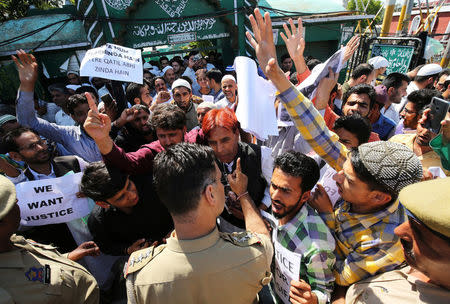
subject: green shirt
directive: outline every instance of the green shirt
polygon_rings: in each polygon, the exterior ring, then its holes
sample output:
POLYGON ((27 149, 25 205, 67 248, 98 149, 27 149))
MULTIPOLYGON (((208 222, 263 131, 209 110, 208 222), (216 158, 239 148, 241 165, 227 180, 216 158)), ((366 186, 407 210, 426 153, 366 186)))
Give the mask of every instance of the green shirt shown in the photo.
POLYGON ((430 146, 440 157, 443 168, 447 170, 450 170, 450 142, 445 145, 443 144, 442 135, 442 134, 437 135, 431 142, 430 140, 430 146))

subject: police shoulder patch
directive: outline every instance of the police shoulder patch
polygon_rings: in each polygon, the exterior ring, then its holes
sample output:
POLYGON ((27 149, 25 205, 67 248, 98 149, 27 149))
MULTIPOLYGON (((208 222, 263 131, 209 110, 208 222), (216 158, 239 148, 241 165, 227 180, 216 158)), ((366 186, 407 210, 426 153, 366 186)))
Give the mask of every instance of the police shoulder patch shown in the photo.
POLYGON ((166 245, 161 245, 157 247, 154 247, 154 246, 136 251, 131 254, 127 264, 124 276, 126 279, 127 275, 135 272, 141 269, 147 264, 155 257, 165 249, 166 245))
POLYGON ((254 233, 247 231, 245 232, 221 233, 220 232, 220 237, 229 242, 233 243, 233 244, 238 246, 245 247, 250 246, 256 244, 261 244, 261 239, 254 233))

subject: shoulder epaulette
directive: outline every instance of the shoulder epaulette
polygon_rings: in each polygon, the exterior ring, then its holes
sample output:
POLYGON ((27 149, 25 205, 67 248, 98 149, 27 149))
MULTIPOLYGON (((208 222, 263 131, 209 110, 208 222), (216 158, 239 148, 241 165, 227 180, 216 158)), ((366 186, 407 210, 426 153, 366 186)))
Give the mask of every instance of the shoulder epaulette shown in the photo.
POLYGON ((128 274, 130 274, 137 271, 141 269, 147 264, 155 257, 165 249, 166 245, 161 245, 157 247, 152 246, 152 247, 147 248, 143 249, 133 252, 130 257, 127 264, 126 269, 124 276, 126 278, 128 274))
POLYGON ((250 246, 256 244, 261 244, 261 239, 255 234, 251 232, 235 232, 231 233, 220 233, 220 237, 229 242, 233 243, 233 244, 238 246, 245 247, 250 246))

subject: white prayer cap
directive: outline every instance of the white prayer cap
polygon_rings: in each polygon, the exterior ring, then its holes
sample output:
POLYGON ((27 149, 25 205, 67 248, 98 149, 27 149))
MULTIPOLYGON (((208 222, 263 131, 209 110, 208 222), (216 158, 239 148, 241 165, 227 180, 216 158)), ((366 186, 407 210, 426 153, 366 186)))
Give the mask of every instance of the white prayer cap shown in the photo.
POLYGON ((200 103, 197 108, 197 109, 206 108, 215 109, 217 108, 216 104, 212 103, 214 102, 207 101, 203 101, 205 102, 200 103))
POLYGON ((418 71, 417 76, 428 76, 437 74, 441 72, 442 71, 442 67, 438 64, 432 63, 434 64, 427 64, 425 65, 418 71))
POLYGON ((445 81, 449 81, 450 79, 450 75, 448 75, 445 81))
POLYGON ((152 66, 149 62, 145 62, 143 65, 143 68, 146 69, 151 69, 152 67, 152 66))
POLYGON ((372 65, 374 68, 375 69, 384 68, 389 66, 389 63, 387 59, 381 56, 377 56, 370 59, 369 59, 368 63, 372 65))
POLYGON ((66 88, 69 89, 76 91, 79 87, 82 87, 79 85, 66 85, 66 88))
POLYGON ((229 74, 223 76, 221 81, 223 82, 225 80, 233 80, 236 84, 236 80, 234 76, 229 74))
POLYGON ((178 78, 180 79, 175 80, 172 85, 172 91, 177 87, 185 87, 189 89, 190 91, 191 89, 191 87, 188 81, 184 80, 186 79, 178 78))
POLYGON ((67 75, 71 74, 75 74, 75 75, 79 76, 79 72, 74 70, 68 70, 67 73, 67 75))
POLYGON ((170 69, 174 70, 173 69, 172 66, 168 65, 170 66, 166 66, 162 71, 161 75, 163 75, 170 69))

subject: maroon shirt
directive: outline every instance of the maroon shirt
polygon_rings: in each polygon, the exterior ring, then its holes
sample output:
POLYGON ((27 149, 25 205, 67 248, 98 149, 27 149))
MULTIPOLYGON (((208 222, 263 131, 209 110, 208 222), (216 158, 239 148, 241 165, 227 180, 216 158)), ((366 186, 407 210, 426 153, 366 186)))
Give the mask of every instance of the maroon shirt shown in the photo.
MULTIPOLYGON (((157 141, 141 146, 139 150, 127 153, 121 148, 114 144, 112 149, 108 154, 102 155, 106 165, 111 165, 126 173, 131 175, 152 173, 153 160, 156 154, 164 150, 158 139, 157 141)), ((184 135, 184 142, 192 143, 205 144, 204 136, 201 129, 194 129, 184 135)))

